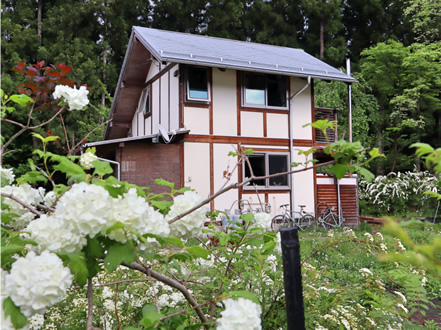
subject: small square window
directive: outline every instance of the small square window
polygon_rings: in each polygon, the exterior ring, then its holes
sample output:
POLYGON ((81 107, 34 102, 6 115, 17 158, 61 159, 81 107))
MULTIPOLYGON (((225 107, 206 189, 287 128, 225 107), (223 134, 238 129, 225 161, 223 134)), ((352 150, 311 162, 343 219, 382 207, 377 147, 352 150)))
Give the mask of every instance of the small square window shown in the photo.
MULTIPOLYGON (((288 154, 268 153, 257 153, 249 156, 249 162, 253 170, 254 176, 266 176, 278 173, 287 172, 289 167, 289 159, 288 154)), ((255 185, 259 188, 270 189, 289 189, 289 184, 288 175, 284 175, 271 178, 251 181, 251 185, 255 185)), ((251 172, 247 164, 244 164, 244 178, 251 177, 251 172)), ((250 186, 244 188, 249 189, 250 186)))
POLYGON ((208 68, 198 67, 187 67, 187 100, 192 101, 201 101, 206 102, 210 101, 208 68))
POLYGON ((243 73, 243 106, 253 106, 265 108, 280 108, 287 109, 287 78, 284 76, 271 75, 255 73, 243 73))

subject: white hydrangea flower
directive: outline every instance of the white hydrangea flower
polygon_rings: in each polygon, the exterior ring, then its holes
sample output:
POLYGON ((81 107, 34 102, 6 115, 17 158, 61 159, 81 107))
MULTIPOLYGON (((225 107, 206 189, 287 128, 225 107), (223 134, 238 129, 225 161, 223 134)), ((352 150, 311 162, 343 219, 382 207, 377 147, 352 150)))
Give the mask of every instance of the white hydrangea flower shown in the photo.
POLYGON ((281 256, 282 254, 281 240, 281 236, 280 232, 277 232, 276 237, 276 245, 274 250, 275 252, 276 253, 281 256))
POLYGON ((94 167, 92 163, 99 158, 94 154, 91 152, 86 152, 80 156, 80 164, 84 169, 88 170, 94 167))
POLYGON ((13 325, 12 324, 10 316, 6 317, 5 316, 3 308, 3 301, 8 297, 5 291, 5 277, 7 273, 6 271, 0 268, 1 284, 1 288, 0 292, 1 296, 1 301, 0 305, 1 311, 0 310, 1 316, 1 324, 0 322, 1 329, 14 329, 13 325))
POLYGON ((373 275, 372 271, 367 268, 362 268, 360 269, 359 270, 359 271, 363 277, 366 277, 373 276, 373 275))
MULTIPOLYGON (((33 188, 28 184, 23 184, 19 186, 6 186, 1 188, 1 192, 7 194, 13 195, 15 197, 19 200, 34 207, 43 201, 42 200, 39 190, 33 188)), ((2 209, 2 213, 13 213, 17 215, 15 222, 10 224, 15 228, 23 228, 36 217, 36 215, 20 204, 15 201, 11 199, 6 197, 3 202, 7 205, 7 210, 2 209)))
MULTIPOLYGON (((206 220, 207 207, 203 206, 198 209, 178 220, 170 225, 171 233, 174 236, 186 239, 200 234, 206 220)), ((166 217, 167 221, 187 211, 199 203, 203 200, 202 196, 193 191, 187 191, 182 195, 176 196, 169 212, 166 217)))
POLYGON ((258 227, 262 228, 266 230, 271 228, 271 218, 270 214, 263 212, 258 212, 260 213, 256 213, 254 217, 256 222, 255 221, 255 226, 258 227))
POLYGON ((54 191, 50 191, 44 196, 43 201, 44 205, 50 207, 54 206, 55 200, 56 202, 57 197, 56 193, 54 191))
POLYGON ((105 228, 109 227, 113 224, 109 219, 112 207, 112 198, 107 191, 103 187, 96 185, 89 185, 84 182, 73 185, 71 189, 65 193, 59 200, 55 212, 56 216, 64 220, 69 230, 73 230, 82 235, 88 235, 93 238, 98 233, 105 228))
POLYGON ((81 86, 78 90, 76 87, 72 88, 66 85, 57 85, 53 94, 54 99, 58 99, 63 98, 67 102, 69 106, 69 110, 82 110, 89 102, 87 96, 89 92, 85 86, 81 86))
MULTIPOLYGON (((133 188, 117 199, 113 199, 111 217, 111 222, 114 223, 118 221, 138 231, 142 235, 149 233, 167 237, 170 233, 170 228, 168 223, 160 212, 156 211, 146 202, 144 198, 138 196, 135 188, 133 188)), ((111 231, 107 236, 117 241, 124 243, 127 241, 126 233, 121 229, 111 231)), ((149 237, 148 241, 152 243, 156 242, 156 240, 149 237)))
POLYGON ((15 175, 12 168, 6 169, 2 167, 0 167, 0 175, 1 187, 3 187, 7 185, 11 185, 14 181, 15 177, 15 175))
POLYGON ((67 289, 71 286, 73 277, 68 268, 63 266, 62 260, 54 254, 46 250, 41 255, 37 255, 32 251, 28 253, 25 257, 18 258, 12 265, 10 273, 5 276, 5 280, 6 284, 5 289, 6 293, 19 308, 25 316, 30 317, 37 313, 44 314, 46 308, 60 301, 64 298, 67 289))
POLYGON ((260 316, 262 311, 261 306, 255 303, 250 300, 242 298, 238 298, 238 300, 234 300, 230 298, 223 301, 223 303, 225 306, 225 310, 221 312, 221 318, 217 319, 217 330, 261 330, 261 321, 260 316))
POLYGON ((68 229, 63 220, 55 216, 50 216, 42 215, 39 219, 32 221, 28 226, 25 231, 30 233, 30 238, 36 242, 39 245, 31 247, 38 252, 45 250, 48 250, 53 252, 72 253, 81 251, 83 247, 87 244, 86 238, 68 229))

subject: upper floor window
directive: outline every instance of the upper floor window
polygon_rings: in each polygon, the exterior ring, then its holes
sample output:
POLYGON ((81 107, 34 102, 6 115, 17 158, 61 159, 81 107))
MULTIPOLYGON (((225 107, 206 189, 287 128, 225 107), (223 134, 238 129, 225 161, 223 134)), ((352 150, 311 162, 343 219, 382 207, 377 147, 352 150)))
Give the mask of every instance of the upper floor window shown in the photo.
POLYGON ((201 101, 206 102, 210 101, 209 84, 209 75, 208 68, 191 66, 187 68, 187 82, 186 86, 187 100, 190 101, 201 101))
POLYGON ((151 114, 150 94, 150 86, 148 86, 148 87, 144 89, 141 95, 138 106, 138 111, 143 113, 145 117, 151 114))
POLYGON ((266 108, 280 108, 287 109, 287 78, 283 76, 254 73, 245 72, 243 75, 243 86, 242 90, 243 100, 243 105, 248 106, 266 108))
MULTIPOLYGON (((289 167, 288 157, 288 153, 257 153, 249 156, 249 162, 255 176, 266 176, 278 173, 287 172, 289 167)), ((251 181, 251 185, 255 185, 260 188, 271 189, 289 189, 289 184, 288 175, 284 175, 265 179, 251 181)), ((247 164, 244 164, 244 170, 245 178, 251 177, 251 172, 247 164)))

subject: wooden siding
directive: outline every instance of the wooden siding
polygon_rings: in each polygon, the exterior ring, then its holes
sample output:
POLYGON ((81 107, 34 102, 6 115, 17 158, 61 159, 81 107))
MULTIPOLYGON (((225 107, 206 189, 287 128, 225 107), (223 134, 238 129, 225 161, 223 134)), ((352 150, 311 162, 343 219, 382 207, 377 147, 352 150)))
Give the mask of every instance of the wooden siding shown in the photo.
POLYGON ((181 185, 181 144, 156 144, 136 142, 125 143, 124 147, 119 147, 121 163, 121 180, 136 184, 142 186, 150 187, 153 193, 165 192, 167 188, 162 187, 154 184, 154 179, 162 178, 168 181, 175 183, 175 188, 179 189, 181 185))
MULTIPOLYGON (((345 225, 350 226, 359 226, 358 199, 357 185, 340 185, 341 206, 342 210, 342 214, 345 219, 345 225)), ((330 206, 334 207, 334 212, 337 212, 338 208, 337 191, 337 186, 329 184, 317 184, 317 202, 326 202, 330 206)))

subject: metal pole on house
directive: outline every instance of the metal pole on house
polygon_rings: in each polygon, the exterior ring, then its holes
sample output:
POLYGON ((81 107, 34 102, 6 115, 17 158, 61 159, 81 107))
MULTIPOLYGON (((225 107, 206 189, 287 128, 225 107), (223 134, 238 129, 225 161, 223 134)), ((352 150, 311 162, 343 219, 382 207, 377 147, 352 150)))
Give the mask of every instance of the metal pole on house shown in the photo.
POLYGON ((302 280, 300 258, 300 245, 298 237, 298 227, 283 228, 280 229, 282 252, 284 278, 285 298, 288 330, 304 330, 305 326, 304 307, 303 303, 302 280))
MULTIPOLYGON (((348 85, 348 138, 349 142, 352 142, 352 86, 350 82, 348 85)), ((347 74, 350 78, 351 70, 351 66, 350 59, 348 56, 346 60, 347 72, 347 74)))

